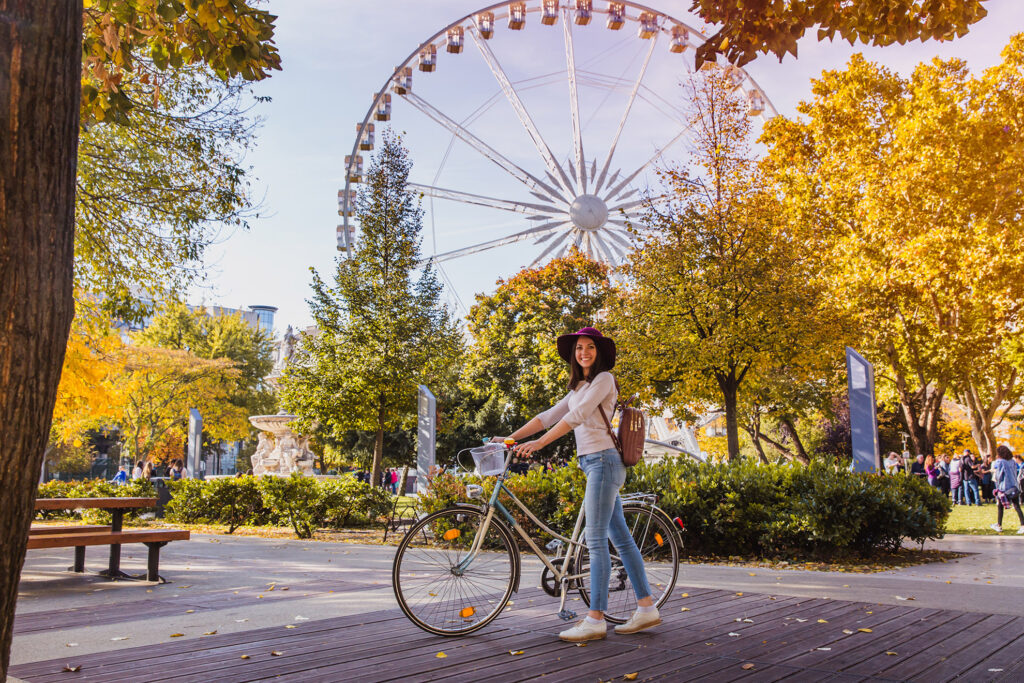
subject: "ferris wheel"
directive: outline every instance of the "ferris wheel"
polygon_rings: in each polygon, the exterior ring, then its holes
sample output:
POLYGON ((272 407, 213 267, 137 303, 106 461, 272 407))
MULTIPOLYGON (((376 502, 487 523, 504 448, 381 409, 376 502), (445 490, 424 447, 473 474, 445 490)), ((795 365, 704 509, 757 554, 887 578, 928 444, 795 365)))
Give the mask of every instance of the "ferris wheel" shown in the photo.
MULTIPOLYGON (((615 265, 632 249, 626 227, 643 207, 647 176, 667 151, 689 140, 689 116, 678 92, 679 75, 692 70, 693 61, 682 56, 706 41, 704 33, 666 13, 634 2, 611 2, 536 0, 499 2, 451 22, 412 50, 377 90, 363 120, 357 124, 352 153, 345 158, 345 186, 338 193, 339 214, 344 221, 337 229, 337 248, 350 254, 357 240, 354 207, 366 160, 362 153, 373 151, 379 124, 393 120, 396 127, 418 126, 402 138, 415 164, 410 186, 426 200, 432 239, 425 242, 424 257, 436 263, 519 244, 516 257, 533 265, 577 247, 590 258, 615 265)), ((748 115, 762 119, 776 115, 775 107, 749 73, 738 67, 705 62, 704 69, 719 69, 746 102, 748 115)))

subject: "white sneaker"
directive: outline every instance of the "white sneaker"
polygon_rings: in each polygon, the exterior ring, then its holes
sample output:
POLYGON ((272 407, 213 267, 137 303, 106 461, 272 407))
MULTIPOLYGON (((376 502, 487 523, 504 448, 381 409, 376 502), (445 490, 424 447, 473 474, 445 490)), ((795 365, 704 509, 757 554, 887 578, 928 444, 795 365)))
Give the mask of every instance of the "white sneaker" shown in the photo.
POLYGON ((630 634, 642 631, 658 625, 662 623, 658 610, 654 608, 655 609, 643 612, 636 610, 626 623, 615 626, 614 630, 618 634, 630 634))
POLYGON ((571 628, 567 630, 560 632, 559 637, 561 640, 569 642, 583 642, 593 640, 605 639, 607 633, 606 624, 603 620, 596 624, 589 623, 584 619, 571 628))
POLYGON ((1020 526, 1017 531, 1016 533, 1019 535, 1024 535, 1024 526, 1020 526))
POLYGON ((993 524, 989 526, 991 527, 990 528, 999 533, 1001 533, 1002 529, 1001 525, 997 524, 993 524))

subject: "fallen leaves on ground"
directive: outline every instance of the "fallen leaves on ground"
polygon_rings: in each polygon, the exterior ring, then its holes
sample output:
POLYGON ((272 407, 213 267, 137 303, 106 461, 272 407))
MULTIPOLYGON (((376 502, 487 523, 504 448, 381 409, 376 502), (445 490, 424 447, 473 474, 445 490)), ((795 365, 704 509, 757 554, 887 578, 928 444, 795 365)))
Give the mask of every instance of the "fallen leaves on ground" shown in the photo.
POLYGON ((219 632, 217 630, 213 630, 211 631, 205 632, 201 635, 206 636, 215 635, 219 632))
POLYGON ((510 649, 509 654, 513 656, 520 655, 524 653, 524 650, 511 650, 510 649))
POLYGON ((185 613, 188 614, 194 613, 196 611, 193 609, 188 609, 190 610, 186 610, 185 613))
POLYGON ((824 619, 819 619, 818 618, 817 623, 828 623, 828 621, 824 619))
POLYGON ((752 669, 756 666, 752 663, 746 663, 741 666, 741 669, 748 670, 752 669))
POLYGON ((817 647, 819 648, 815 648, 819 651, 831 651, 831 647, 817 647))
POLYGON ((688 598, 689 596, 689 594, 687 593, 682 593, 680 597, 683 598, 688 598))
POLYGON ((174 633, 169 635, 169 637, 173 638, 182 637, 186 634, 180 633, 174 633))
POLYGON ((682 607, 681 610, 683 612, 691 611, 691 609, 686 607, 682 607))
POLYGON ((297 628, 296 626, 292 624, 289 624, 284 627, 287 629, 293 629, 297 628))
POLYGON ((851 635, 855 633, 853 630, 847 629, 843 629, 843 633, 849 635, 851 635))
POLYGON ((66 664, 61 671, 66 672, 77 672, 81 671, 82 667, 81 665, 76 665, 66 664))
POLYGON ((638 671, 633 673, 628 673, 623 676, 624 680, 632 681, 637 679, 638 675, 638 671))
POLYGON ((905 597, 897 595, 894 597, 898 600, 903 601, 910 601, 915 600, 917 599, 913 596, 909 596, 905 597))
POLYGON ((122 641, 127 640, 130 638, 127 636, 116 636, 118 637, 113 637, 112 636, 111 641, 122 641))
POLYGON ((894 656, 898 655, 898 653, 894 651, 887 651, 884 653, 888 656, 894 656))
POLYGON ((246 660, 251 658, 250 657, 250 656, 246 654, 242 654, 241 656, 240 654, 240 659, 246 660))
POLYGON ((439 659, 447 658, 447 655, 442 651, 443 652, 439 652, 436 654, 436 658, 441 658, 439 659))
POLYGON ((270 652, 271 657, 272 656, 282 656, 284 652, 275 650, 270 652))
POLYGON ((307 621, 310 619, 309 618, 302 616, 295 616, 293 621, 307 621))
POLYGON ((860 628, 856 630, 860 631, 862 633, 871 633, 871 629, 867 628, 860 628))

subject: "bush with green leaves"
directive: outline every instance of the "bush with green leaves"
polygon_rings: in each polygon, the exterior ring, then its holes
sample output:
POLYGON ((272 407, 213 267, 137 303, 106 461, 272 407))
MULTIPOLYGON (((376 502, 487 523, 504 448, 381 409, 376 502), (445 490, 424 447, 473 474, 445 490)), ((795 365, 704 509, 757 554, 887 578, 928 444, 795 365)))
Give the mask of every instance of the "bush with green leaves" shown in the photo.
MULTIPOLYGON (((95 480, 51 481, 40 484, 37 491, 37 498, 61 498, 156 497, 156 491, 153 483, 144 479, 129 480, 125 485, 117 485, 102 479, 95 480)), ((36 515, 37 519, 78 519, 94 524, 110 525, 111 521, 111 514, 108 510, 84 509, 82 510, 55 510, 37 511, 36 515)), ((146 510, 132 509, 125 511, 124 520, 134 519, 146 510)))
POLYGON ((240 526, 289 525, 299 538, 309 538, 319 528, 339 528, 372 524, 389 511, 393 502, 392 497, 381 489, 347 476, 334 479, 318 479, 295 474, 289 477, 254 477, 214 478, 204 481, 192 479, 169 482, 173 497, 167 507, 168 520, 180 523, 225 524, 231 534, 240 526))
MULTIPOLYGON (((921 543, 928 539, 941 537, 951 506, 947 497, 925 483, 901 474, 894 477, 855 473, 823 463, 766 465, 748 459, 726 464, 706 464, 679 458, 631 468, 623 493, 643 491, 659 494, 659 506, 672 517, 680 517, 685 524, 684 545, 686 552, 719 556, 778 557, 811 556, 824 559, 856 555, 865 556, 898 549, 906 539, 921 543)), ((584 491, 584 476, 577 467, 571 466, 546 474, 537 469, 523 476, 510 475, 505 483, 542 521, 549 522, 556 531, 571 531, 584 491)), ((428 513, 458 502, 467 502, 465 484, 483 484, 486 496, 493 490, 494 478, 458 477, 447 474, 432 478, 421 504, 428 513)), ((547 540, 540 533, 536 540, 547 540)))

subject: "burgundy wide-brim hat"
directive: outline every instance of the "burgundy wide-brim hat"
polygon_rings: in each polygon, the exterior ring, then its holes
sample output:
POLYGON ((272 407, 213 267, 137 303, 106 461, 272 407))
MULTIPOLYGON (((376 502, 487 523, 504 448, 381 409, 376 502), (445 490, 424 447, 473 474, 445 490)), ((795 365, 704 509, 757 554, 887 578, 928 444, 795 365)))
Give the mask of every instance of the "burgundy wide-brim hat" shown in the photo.
POLYGON ((577 338, 582 336, 589 337, 594 341, 599 353, 605 364, 607 369, 614 367, 616 356, 616 347, 614 342, 611 338, 603 336, 600 331, 592 327, 584 327, 574 333, 562 335, 557 340, 557 349, 559 354, 567 363, 571 363, 577 338))

